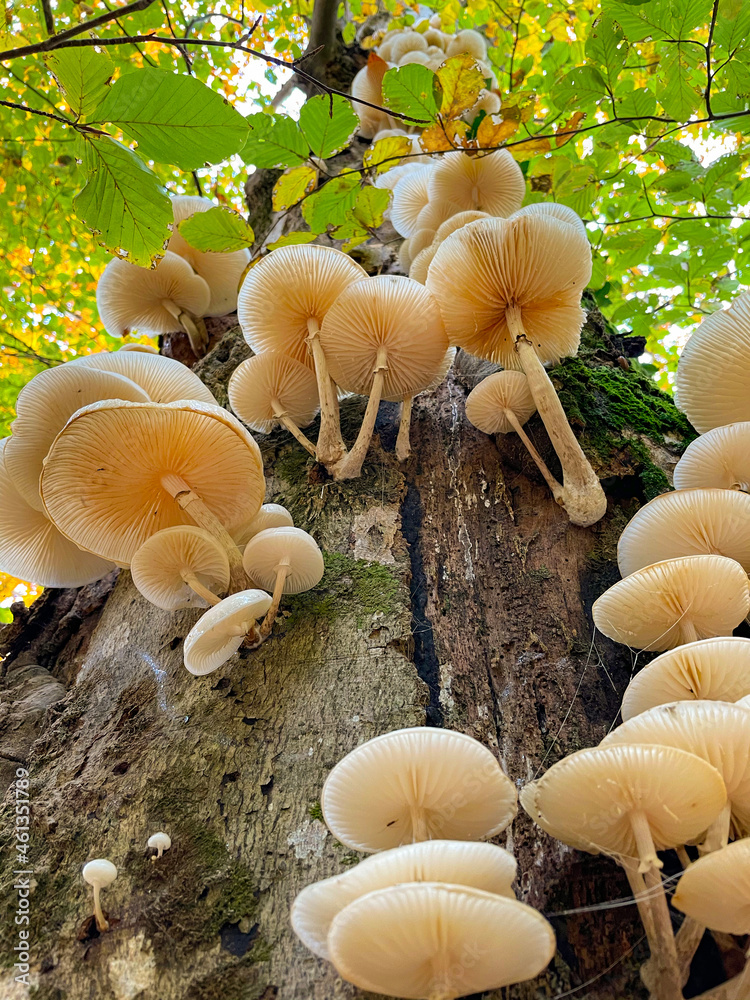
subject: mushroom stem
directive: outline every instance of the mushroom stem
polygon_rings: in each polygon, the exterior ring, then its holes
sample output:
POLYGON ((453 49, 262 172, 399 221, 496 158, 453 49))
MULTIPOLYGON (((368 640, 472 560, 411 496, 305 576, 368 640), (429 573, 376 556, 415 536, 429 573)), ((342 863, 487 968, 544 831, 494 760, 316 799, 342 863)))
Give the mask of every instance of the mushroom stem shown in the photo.
POLYGON ((692 862, 684 846, 680 846, 675 849, 675 852, 684 870, 686 870, 692 863, 692 862))
POLYGON ((387 370, 387 352, 382 346, 378 351, 373 376, 373 380, 367 405, 361 426, 355 443, 350 451, 330 469, 334 478, 338 480, 358 477, 361 473, 362 466, 366 457, 375 425, 387 370))
MULTIPOLYGON (((188 572, 183 572, 181 575, 184 582, 197 594, 211 605, 215 605, 220 603, 220 598, 201 583, 195 574, 188 572)), ((160 858, 161 852, 158 856, 160 858)))
POLYGON ((275 417, 282 426, 293 435, 298 442, 315 458, 317 457, 316 447, 283 410, 278 401, 274 398, 272 401, 272 405, 275 417))
POLYGON ((161 480, 162 487, 175 499, 179 507, 186 512, 195 524, 206 529, 219 541, 228 554, 230 566, 230 592, 235 593, 246 589, 251 585, 243 567, 241 553, 231 536, 218 519, 187 483, 178 476, 167 473, 161 480))
POLYGON ((731 824, 731 802, 728 801, 725 805, 721 812, 708 829, 705 839, 698 847, 700 854, 704 855, 720 849, 724 847, 728 844, 731 824))
POLYGON ((678 968, 676 946, 661 877, 656 868, 650 867, 644 877, 635 862, 628 859, 623 863, 649 943, 651 958, 646 968, 653 971, 653 977, 649 973, 644 980, 654 1000, 683 1000, 681 980, 678 968))
POLYGON ((411 453, 410 440, 410 428, 414 397, 410 396, 405 398, 402 403, 399 427, 395 448, 395 453, 398 460, 403 461, 407 459, 411 453))
POLYGON ((100 892, 101 890, 99 885, 93 885, 94 899, 94 912, 96 927, 99 932, 104 932, 109 930, 109 924, 104 916, 101 905, 100 892))
POLYGON ((521 367, 527 377, 530 391, 562 467, 563 475, 563 504, 572 523, 584 527, 590 526, 602 518, 606 510, 606 498, 597 476, 583 452, 572 430, 550 379, 523 327, 520 310, 516 307, 508 307, 506 311, 507 325, 514 340, 521 367))
POLYGON ((526 447, 529 453, 549 487, 555 500, 564 506, 565 492, 563 487, 552 474, 526 433, 512 410, 504 409, 504 415, 526 447))
POLYGON ((638 873, 645 874, 653 869, 661 869, 664 865, 657 856, 647 817, 641 810, 634 810, 628 816, 636 842, 639 860, 638 873))
POLYGON ((205 355, 209 340, 204 320, 182 309, 170 300, 163 300, 162 305, 176 320, 183 331, 187 334, 191 348, 197 358, 205 355))
POLYGON ((341 435, 336 387, 329 375, 325 356, 320 339, 320 326, 317 319, 311 317, 307 321, 308 333, 307 344, 313 358, 320 401, 320 429, 316 447, 317 459, 325 465, 338 461, 346 452, 346 446, 341 435))
POLYGON ((260 629, 260 635, 261 641, 267 638, 270 633, 279 609, 280 601, 283 594, 284 584, 291 568, 289 562, 285 561, 278 566, 271 602, 260 629))
POLYGON ((682 637, 682 644, 691 643, 697 641, 699 638, 694 624, 689 618, 684 618, 680 623, 680 629, 682 637))
POLYGON ((424 842, 431 839, 427 825, 426 818, 422 809, 418 807, 411 807, 412 839, 414 843, 424 842))

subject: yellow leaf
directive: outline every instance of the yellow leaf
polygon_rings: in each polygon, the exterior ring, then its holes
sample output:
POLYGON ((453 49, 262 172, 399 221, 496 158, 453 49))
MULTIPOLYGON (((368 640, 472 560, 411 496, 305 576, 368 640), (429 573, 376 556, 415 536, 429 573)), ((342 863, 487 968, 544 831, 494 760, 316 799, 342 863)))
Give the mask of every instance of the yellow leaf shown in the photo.
POLYGON ((370 169, 374 168, 377 173, 381 173, 396 165, 397 161, 402 157, 412 152, 411 138, 407 136, 391 136, 375 142, 365 153, 363 159, 363 167, 370 169))
POLYGON ((515 155, 521 155, 525 156, 531 153, 545 153, 550 151, 551 145, 549 138, 538 139, 530 138, 527 140, 521 140, 514 143, 510 151, 515 155))
POLYGON ((442 123, 438 122, 429 128, 423 131, 420 137, 420 144, 425 152, 434 152, 445 151, 466 146, 465 137, 470 127, 468 123, 458 120, 442 123))
POLYGON ((283 211, 295 205, 304 197, 315 189, 317 182, 317 172, 311 165, 303 164, 284 172, 274 185, 272 197, 272 206, 274 211, 283 211))
POLYGON ((537 99, 535 93, 528 91, 512 92, 503 98, 503 105, 500 113, 505 120, 510 120, 520 122, 528 122, 533 117, 537 99))
POLYGON ((479 124, 477 131, 476 138, 480 148, 492 148, 500 145, 516 132, 519 126, 518 122, 511 120, 503 120, 501 115, 486 115, 479 124))
POLYGON ((570 119, 556 128, 556 132, 563 133, 555 142, 556 148, 560 147, 575 137, 579 125, 586 116, 584 112, 579 111, 573 114, 570 119))
POLYGON ((462 54, 450 58, 444 62, 436 74, 442 90, 440 113, 445 118, 456 118, 475 104, 481 91, 484 87, 484 72, 473 57, 468 54, 462 54))

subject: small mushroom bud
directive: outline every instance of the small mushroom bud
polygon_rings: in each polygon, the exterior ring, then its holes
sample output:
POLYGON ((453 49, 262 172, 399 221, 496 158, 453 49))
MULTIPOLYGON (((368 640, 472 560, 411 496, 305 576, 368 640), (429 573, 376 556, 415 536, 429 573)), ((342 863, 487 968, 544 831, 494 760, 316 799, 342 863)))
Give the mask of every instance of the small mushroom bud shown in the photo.
POLYGON ((153 863, 162 857, 163 853, 171 848, 171 838, 165 832, 157 832, 150 837, 147 842, 148 847, 156 850, 158 852, 150 858, 153 863))
POLYGON ((95 859, 85 864, 82 870, 83 879, 94 888, 94 913, 97 930, 103 932, 109 930, 109 924, 104 915, 101 907, 100 894, 101 889, 110 885, 117 878, 118 870, 113 863, 105 859, 95 859))

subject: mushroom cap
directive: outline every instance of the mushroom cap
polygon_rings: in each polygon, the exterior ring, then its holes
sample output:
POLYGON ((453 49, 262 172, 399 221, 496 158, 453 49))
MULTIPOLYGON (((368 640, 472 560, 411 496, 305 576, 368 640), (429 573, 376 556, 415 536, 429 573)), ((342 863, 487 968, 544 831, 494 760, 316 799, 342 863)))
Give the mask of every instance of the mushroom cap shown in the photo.
POLYGON ((595 625, 605 636, 637 649, 660 651, 671 649, 695 638, 690 630, 686 636, 685 625, 692 625, 699 639, 730 634, 750 611, 750 598, 747 575, 739 563, 724 556, 708 555, 694 555, 662 561, 638 570, 609 588, 593 605, 592 612, 595 625))
POLYGON ((458 212, 450 217, 439 226, 436 233, 436 238, 439 243, 443 241, 454 232, 470 223, 489 217, 487 212, 471 209, 458 212))
POLYGON ((110 861, 106 859, 93 859, 84 865, 82 871, 82 875, 85 881, 89 884, 96 887, 103 888, 111 884, 117 877, 118 871, 115 865, 110 861))
POLYGON ((262 460, 257 443, 237 419, 219 406, 191 401, 166 404, 102 402, 80 409, 58 435, 46 459, 41 479, 42 496, 47 514, 67 537, 86 550, 127 566, 146 539, 163 528, 193 522, 161 484, 164 476, 179 476, 198 495, 228 530, 251 520, 259 510, 265 491, 262 460))
MULTIPOLYGON (((352 81, 351 88, 352 97, 377 105, 382 107, 383 100, 382 89, 382 82, 385 72, 390 68, 385 56, 381 57, 372 52, 366 65, 359 70, 352 81)), ((384 128, 392 127, 393 123, 392 119, 385 113, 358 103, 356 100, 351 103, 360 121, 360 137, 369 138, 384 128)))
POLYGON ((272 251, 249 272, 240 291, 238 306, 238 318, 246 340, 256 353, 271 350, 281 351, 312 368, 313 364, 306 342, 308 335, 308 319, 316 320, 319 325, 339 295, 351 284, 367 277, 367 271, 338 249, 307 244, 284 247, 272 251))
POLYGON ((550 924, 539 912, 519 901, 458 885, 426 882, 396 886, 372 892, 353 901, 335 917, 327 940, 332 962, 341 977, 362 989, 379 994, 409 998, 454 998, 482 992, 536 977, 547 965, 555 953, 555 936, 550 924))
POLYGON ((242 644, 247 633, 272 604, 270 595, 259 589, 251 589, 230 595, 204 613, 185 638, 183 652, 185 668, 194 675, 199 676, 208 674, 216 670, 235 654, 242 644))
POLYGON ((415 49, 408 52, 399 59, 397 63, 398 66, 405 66, 411 64, 429 65, 431 58, 429 54, 426 51, 415 49))
POLYGON ((440 310, 434 296, 422 285, 404 276, 380 275, 350 286, 339 298, 326 316, 321 332, 321 339, 332 379, 343 389, 369 395, 380 349, 387 351, 387 366, 382 395, 385 400, 397 401, 416 394, 429 386, 441 368, 449 346, 440 310))
POLYGON ((750 395, 747 384, 747 371, 750 366, 750 294, 744 293, 734 300, 729 309, 717 311, 705 319, 688 340, 679 359, 676 381, 676 403, 700 433, 735 422, 750 420, 750 395))
POLYGON ((737 935, 750 934, 750 838, 735 842, 700 858, 689 866, 680 878, 671 901, 675 908, 685 913, 703 926, 715 931, 737 935))
POLYGON ((409 239, 404 241, 404 246, 408 243, 409 266, 419 252, 430 246, 435 236, 435 230, 431 228, 418 229, 409 239))
POLYGON ((273 591, 278 571, 281 566, 288 565, 289 569, 283 585, 283 594, 294 594, 306 591, 317 585, 324 575, 325 567, 322 554, 315 540, 304 530, 291 526, 265 528, 254 535, 246 544, 243 556, 243 564, 246 572, 255 583, 269 591, 273 591))
POLYGON ((435 199, 431 199, 420 212, 417 218, 414 236, 421 230, 431 230, 434 236, 439 228, 458 214, 462 214, 461 209, 454 202, 435 199))
POLYGON ((184 574, 194 574, 205 587, 218 593, 227 590, 230 580, 230 569, 228 555, 217 539, 206 530, 198 526, 186 524, 163 529, 148 537, 132 557, 131 572, 135 586, 146 599, 158 607, 170 611, 191 607, 206 608, 209 604, 185 583, 184 574))
POLYGON ((312 884, 301 891, 294 901, 291 912, 292 927, 307 948, 320 957, 329 959, 327 938, 332 920, 349 903, 367 893, 402 883, 427 882, 448 882, 514 898, 511 886, 516 876, 516 861, 509 852, 493 844, 440 840, 411 844, 369 856, 348 871, 312 884))
POLYGON ((39 483, 43 462, 56 436, 74 413, 82 407, 103 399, 116 399, 134 402, 147 402, 149 397, 142 388, 129 379, 111 372, 102 372, 74 365, 64 364, 38 373, 20 392, 16 406, 16 419, 11 423, 12 436, 6 442, 4 457, 7 472, 28 504, 39 511, 43 510, 39 483))
POLYGON ((390 46, 390 61, 398 64, 403 57, 409 52, 416 51, 425 51, 427 47, 427 42, 423 35, 415 31, 402 31, 398 37, 393 39, 390 46))
POLYGON ((750 420, 714 428, 692 442, 686 449, 674 469, 674 484, 677 489, 704 488, 715 488, 750 491, 750 420))
POLYGON ((456 151, 445 154, 437 165, 432 167, 429 182, 429 199, 456 204, 457 211, 477 210, 485 212, 492 216, 506 217, 520 209, 526 190, 524 175, 511 154, 506 150, 497 150, 489 153, 469 155, 462 151, 456 151))
POLYGON ((653 563, 677 557, 698 554, 718 554, 734 559, 750 572, 750 495, 725 489, 690 489, 662 494, 649 502, 636 513, 621 534, 617 548, 619 569, 623 577, 653 563))
POLYGON ((509 410, 513 412, 520 424, 524 424, 536 411, 536 406, 528 386, 527 378, 522 372, 506 370, 492 374, 479 382, 466 399, 466 416, 470 423, 485 433, 490 434, 514 432, 514 428, 505 415, 505 411, 509 410))
POLYGON ((502 102, 500 95, 493 90, 483 89, 474 105, 465 115, 464 120, 471 122, 483 110, 487 116, 500 113, 502 102))
POLYGON ((147 846, 151 848, 158 849, 167 850, 171 848, 171 839, 168 834, 162 832, 158 832, 148 837, 147 846))
POLYGON ((261 531, 270 528, 293 526, 293 518, 289 511, 280 504, 272 503, 267 503, 262 505, 257 515, 249 522, 238 529, 233 536, 238 547, 244 547, 250 539, 261 531))
POLYGON ((413 842, 415 838, 415 810, 422 812, 429 839, 478 840, 495 836, 511 823, 517 812, 515 787, 490 751, 471 737, 459 732, 423 727, 414 727, 386 733, 359 746, 342 759, 329 774, 322 791, 321 804, 326 824, 339 841, 355 850, 371 853, 413 842))
POLYGON ((423 36, 428 46, 428 50, 431 47, 436 47, 444 52, 447 46, 446 37, 439 27, 430 27, 424 32, 423 36))
POLYGON ((167 251, 154 269, 143 268, 117 257, 112 258, 105 268, 97 284, 96 295, 97 306, 102 324, 111 336, 120 337, 135 329, 142 333, 148 332, 160 334, 179 329, 179 324, 170 311, 162 303, 169 300, 181 309, 199 317, 206 315, 209 306, 211 295, 207 282, 193 271, 189 263, 177 254, 167 251))
POLYGON ((174 252, 187 261, 194 271, 207 282, 210 292, 210 301, 204 316, 221 316, 234 311, 237 306, 238 291, 244 273, 251 259, 250 251, 246 249, 225 253, 201 252, 190 245, 179 232, 178 224, 196 213, 208 211, 218 206, 209 199, 195 196, 178 196, 171 196, 174 219, 174 226, 168 246, 169 251, 174 252))
POLYGON ((456 33, 446 48, 448 56, 460 55, 466 53, 481 61, 486 59, 487 55, 487 42, 484 36, 480 32, 470 29, 465 29, 456 33))
POLYGON ((631 679, 624 695, 621 709, 622 719, 626 721, 658 705, 690 700, 736 702, 750 694, 750 639, 739 637, 716 637, 685 644, 658 656, 631 679))
POLYGON ((150 345, 138 342, 130 342, 122 345, 118 350, 121 351, 132 351, 142 353, 158 355, 160 350, 150 345))
POLYGON ((401 178, 421 168, 421 164, 410 159, 389 168, 381 174, 375 176, 373 180, 373 186, 393 190, 401 178))
POLYGON ((393 189, 393 197, 390 212, 391 223, 396 231, 401 235, 407 237, 413 235, 420 228, 418 221, 420 214, 430 201, 429 182, 435 168, 433 164, 426 164, 401 175, 393 189))
POLYGON ((505 219, 487 218, 462 227, 442 242, 429 268, 426 284, 438 299, 451 342, 479 356, 501 364, 506 368, 520 368, 514 340, 507 326, 506 309, 514 304, 520 308, 523 325, 542 362, 553 362, 576 353, 585 316, 580 304, 581 295, 591 275, 591 253, 588 241, 575 227, 555 219, 537 215, 505 219))
POLYGON ((253 430, 260 433, 268 433, 279 423, 274 403, 299 427, 307 427, 314 419, 320 406, 316 376, 304 363, 278 351, 266 351, 241 362, 231 375, 228 386, 229 402, 235 413, 253 430))
POLYGON ((730 703, 715 701, 687 701, 658 706, 640 714, 613 730, 600 743, 601 747, 638 744, 642 745, 651 744, 681 749, 700 757, 716 768, 724 782, 736 828, 750 830, 750 711, 730 703))
POLYGON ((603 853, 614 857, 635 859, 638 855, 635 838, 629 819, 631 812, 646 814, 656 850, 672 848, 696 840, 717 817, 726 803, 726 789, 718 771, 699 756, 671 747, 627 744, 577 751, 555 764, 539 779, 524 786, 520 793, 521 805, 536 823, 550 835, 575 848, 593 854, 603 853))
POLYGON ((423 285, 425 284, 429 267, 437 251, 439 244, 437 241, 433 241, 430 245, 414 256, 410 263, 408 271, 410 279, 418 282, 423 285))
POLYGON ((216 404, 216 399, 207 387, 193 371, 179 361, 162 355, 130 351, 125 350, 126 345, 115 352, 100 352, 84 356, 67 363, 67 365, 101 370, 116 373, 129 379, 142 388, 151 402, 166 403, 189 399, 216 404))
POLYGON ((579 230, 586 236, 587 230, 580 216, 572 209, 562 204, 553 202, 539 202, 530 204, 519 209, 514 213, 513 217, 533 216, 552 217, 575 226, 579 230))
POLYGON ((113 564, 80 549, 60 532, 44 513, 29 505, 16 488, 6 470, 3 455, 8 439, 0 439, 0 570, 14 577, 48 587, 71 588, 91 583, 106 575, 115 568, 113 564))

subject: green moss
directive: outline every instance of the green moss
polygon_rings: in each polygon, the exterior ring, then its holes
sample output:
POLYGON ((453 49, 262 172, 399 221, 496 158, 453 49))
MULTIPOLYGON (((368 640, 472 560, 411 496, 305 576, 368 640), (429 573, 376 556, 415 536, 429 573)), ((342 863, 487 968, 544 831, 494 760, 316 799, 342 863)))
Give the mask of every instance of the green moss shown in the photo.
POLYGON ((325 573, 320 585, 307 593, 290 598, 287 604, 290 616, 287 621, 290 628, 303 618, 332 621, 344 610, 355 610, 358 622, 377 612, 388 613, 397 602, 401 586, 399 581, 386 566, 379 563, 356 559, 334 552, 324 553, 325 573))
POLYGON ((316 802, 308 808, 308 814, 311 819, 321 821, 319 822, 324 822, 324 818, 322 810, 320 803, 316 802))

